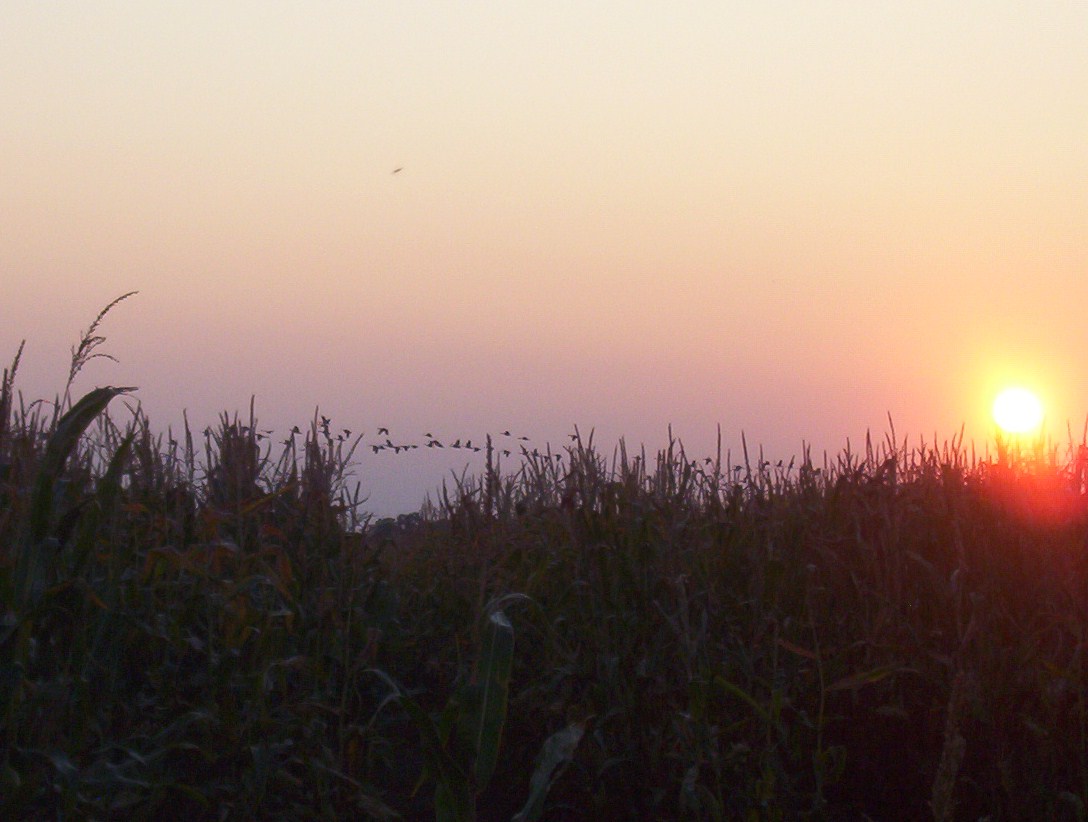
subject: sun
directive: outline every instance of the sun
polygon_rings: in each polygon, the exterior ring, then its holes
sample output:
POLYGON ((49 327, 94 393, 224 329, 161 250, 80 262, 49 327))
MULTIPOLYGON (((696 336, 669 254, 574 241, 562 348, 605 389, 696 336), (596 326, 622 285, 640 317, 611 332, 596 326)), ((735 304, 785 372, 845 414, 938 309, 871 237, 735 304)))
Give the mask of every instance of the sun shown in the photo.
POLYGON ((1024 434, 1034 431, 1042 424, 1044 413, 1042 403, 1034 393, 1024 387, 1009 387, 1000 392, 995 399, 992 409, 994 421, 1007 434, 1024 434))

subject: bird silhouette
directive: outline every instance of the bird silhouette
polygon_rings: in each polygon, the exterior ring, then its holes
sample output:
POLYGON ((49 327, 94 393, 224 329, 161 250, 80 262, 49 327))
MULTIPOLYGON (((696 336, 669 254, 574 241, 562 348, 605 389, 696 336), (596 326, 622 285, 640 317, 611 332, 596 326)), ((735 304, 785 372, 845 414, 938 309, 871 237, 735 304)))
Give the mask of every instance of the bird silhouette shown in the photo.
POLYGON ((390 173, 395 174, 396 174, 402 171, 404 167, 397 167, 390 173))
POLYGON ((389 429, 384 427, 379 427, 378 430, 378 434, 379 436, 384 435, 388 435, 389 433, 389 429))

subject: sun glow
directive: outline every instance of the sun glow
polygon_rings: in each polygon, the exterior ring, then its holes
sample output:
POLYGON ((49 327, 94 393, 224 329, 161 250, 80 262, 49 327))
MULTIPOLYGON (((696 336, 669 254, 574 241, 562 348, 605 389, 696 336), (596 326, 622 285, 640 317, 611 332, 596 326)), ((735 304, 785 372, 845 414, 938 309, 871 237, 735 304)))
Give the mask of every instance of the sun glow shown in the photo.
POLYGON ((1010 387, 1000 392, 995 399, 992 410, 994 421, 1006 434, 1022 434, 1032 432, 1041 425, 1044 413, 1042 403, 1034 393, 1022 387, 1010 387))

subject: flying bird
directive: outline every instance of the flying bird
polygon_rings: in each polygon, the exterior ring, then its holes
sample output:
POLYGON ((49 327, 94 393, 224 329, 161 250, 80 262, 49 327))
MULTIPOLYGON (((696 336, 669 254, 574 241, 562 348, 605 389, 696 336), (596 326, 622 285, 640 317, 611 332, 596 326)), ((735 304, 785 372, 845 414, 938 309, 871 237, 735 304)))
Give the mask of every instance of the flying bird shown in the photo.
POLYGON ((396 174, 402 171, 404 167, 396 167, 392 172, 392 174, 396 174))
POLYGON ((379 427, 378 430, 378 434, 379 436, 383 435, 387 435, 390 433, 389 432, 388 428, 383 427, 379 427))

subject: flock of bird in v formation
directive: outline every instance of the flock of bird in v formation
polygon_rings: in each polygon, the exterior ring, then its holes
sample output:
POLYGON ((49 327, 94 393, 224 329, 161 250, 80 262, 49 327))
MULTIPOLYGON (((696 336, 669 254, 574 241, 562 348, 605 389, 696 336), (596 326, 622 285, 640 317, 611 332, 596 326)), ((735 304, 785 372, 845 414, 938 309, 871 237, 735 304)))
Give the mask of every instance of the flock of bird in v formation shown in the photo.
MULTIPOLYGON (((389 428, 382 426, 377 428, 377 436, 385 439, 379 443, 368 445, 375 455, 390 450, 397 454, 421 448, 417 443, 394 443, 391 438, 389 428)), ((466 450, 476 453, 484 450, 484 446, 473 444, 472 440, 458 438, 451 443, 445 444, 429 432, 422 434, 426 441, 422 447, 443 449, 447 448, 466 450)), ((505 440, 521 443, 517 448, 521 455, 536 458, 550 456, 535 448, 529 449, 524 443, 530 442, 530 437, 523 435, 515 435, 508 429, 499 433, 505 440)), ((353 432, 346 428, 342 429, 334 436, 331 432, 331 419, 322 415, 319 428, 327 439, 342 442, 350 440, 353 432)), ((512 455, 514 449, 507 447, 496 447, 494 452, 508 458, 512 455)), ((283 441, 285 446, 291 445, 293 437, 302 433, 301 429, 296 425, 291 428, 291 437, 283 441)), ((273 433, 270 429, 256 434, 257 439, 265 439, 273 433)), ((764 469, 771 467, 770 461, 760 461, 759 468, 764 469)), ((557 461, 561 461, 564 455, 560 452, 549 455, 557 461)), ((734 474, 744 470, 744 466, 736 465, 731 467, 734 474)), ((568 438, 573 442, 579 439, 578 434, 567 434, 568 438)), ((707 466, 714 463, 713 458, 707 457, 702 460, 707 466)), ((783 461, 779 460, 776 464, 777 468, 783 468, 783 461)), ((365 436, 365 432, 357 435, 359 440, 365 436)), ((791 459, 788 471, 793 468, 794 463, 791 459)), ((696 465, 701 461, 693 460, 691 464, 696 465)))
MULTIPOLYGON (((379 443, 368 445, 375 455, 390 450, 397 454, 421 448, 417 443, 393 443, 388 427, 380 426, 377 430, 377 436, 385 439, 379 443)), ((481 452, 485 447, 473 443, 471 439, 458 438, 451 443, 445 444, 428 431, 422 435, 426 441, 422 447, 443 449, 447 448, 481 452)), ((557 461, 563 460, 563 453, 546 454, 535 448, 529 449, 524 443, 530 442, 530 438, 524 435, 515 435, 504 429, 499 436, 521 444, 517 448, 522 456, 538 458, 549 456, 557 461)), ((319 428, 327 440, 343 443, 351 439, 353 431, 344 427, 335 436, 331 432, 331 419, 322 415, 319 428)), ((301 435, 302 430, 296 425, 291 428, 290 436, 282 442, 286 446, 291 446, 296 435, 301 435)), ((270 428, 256 433, 256 440, 265 440, 274 433, 270 428)), ((496 447, 495 452, 509 458, 514 450, 508 447, 496 447)), ((772 462, 762 459, 758 464, 760 470, 771 468, 772 462)), ((746 469, 744 465, 732 465, 732 472, 738 473, 746 469)), ((715 462, 712 457, 706 457, 701 461, 709 466, 715 462)), ((578 434, 567 434, 571 442, 579 440, 578 434)), ((205 436, 213 436, 211 427, 204 429, 205 436)), ((783 469, 783 460, 778 460, 774 467, 783 469)), ((239 426, 243 434, 249 431, 249 426, 239 426)), ((791 458, 787 471, 793 470, 794 462, 791 458)), ((359 442, 365 436, 365 432, 357 435, 359 442)), ((700 460, 693 460, 691 465, 698 465, 700 460)))
MULTIPOLYGON (((471 438, 458 438, 452 442, 444 443, 429 431, 422 435, 425 440, 423 445, 415 443, 395 443, 391 438, 389 428, 383 426, 377 428, 377 436, 384 439, 375 444, 369 446, 375 455, 387 450, 397 454, 419 448, 456 449, 465 450, 476 453, 484 450, 484 445, 474 444, 471 438)), ((537 448, 529 449, 524 443, 530 442, 530 437, 523 435, 516 435, 507 429, 499 433, 511 447, 495 447, 495 452, 506 457, 510 457, 514 450, 512 443, 518 443, 517 449, 524 454, 535 457, 544 456, 537 448)), ((353 432, 349 429, 345 428, 335 435, 331 434, 331 419, 322 415, 319 428, 326 438, 340 442, 351 440, 353 432)), ((290 445, 293 437, 303 432, 297 425, 291 428, 291 436, 284 441, 284 445, 290 445)), ((256 434, 257 439, 266 439, 274 432, 266 429, 256 434)), ((569 434, 569 438, 573 441, 577 439, 577 434, 569 434)), ((562 454, 554 454, 556 460, 562 459, 562 454)), ((358 439, 365 437, 364 433, 357 435, 358 439)))

